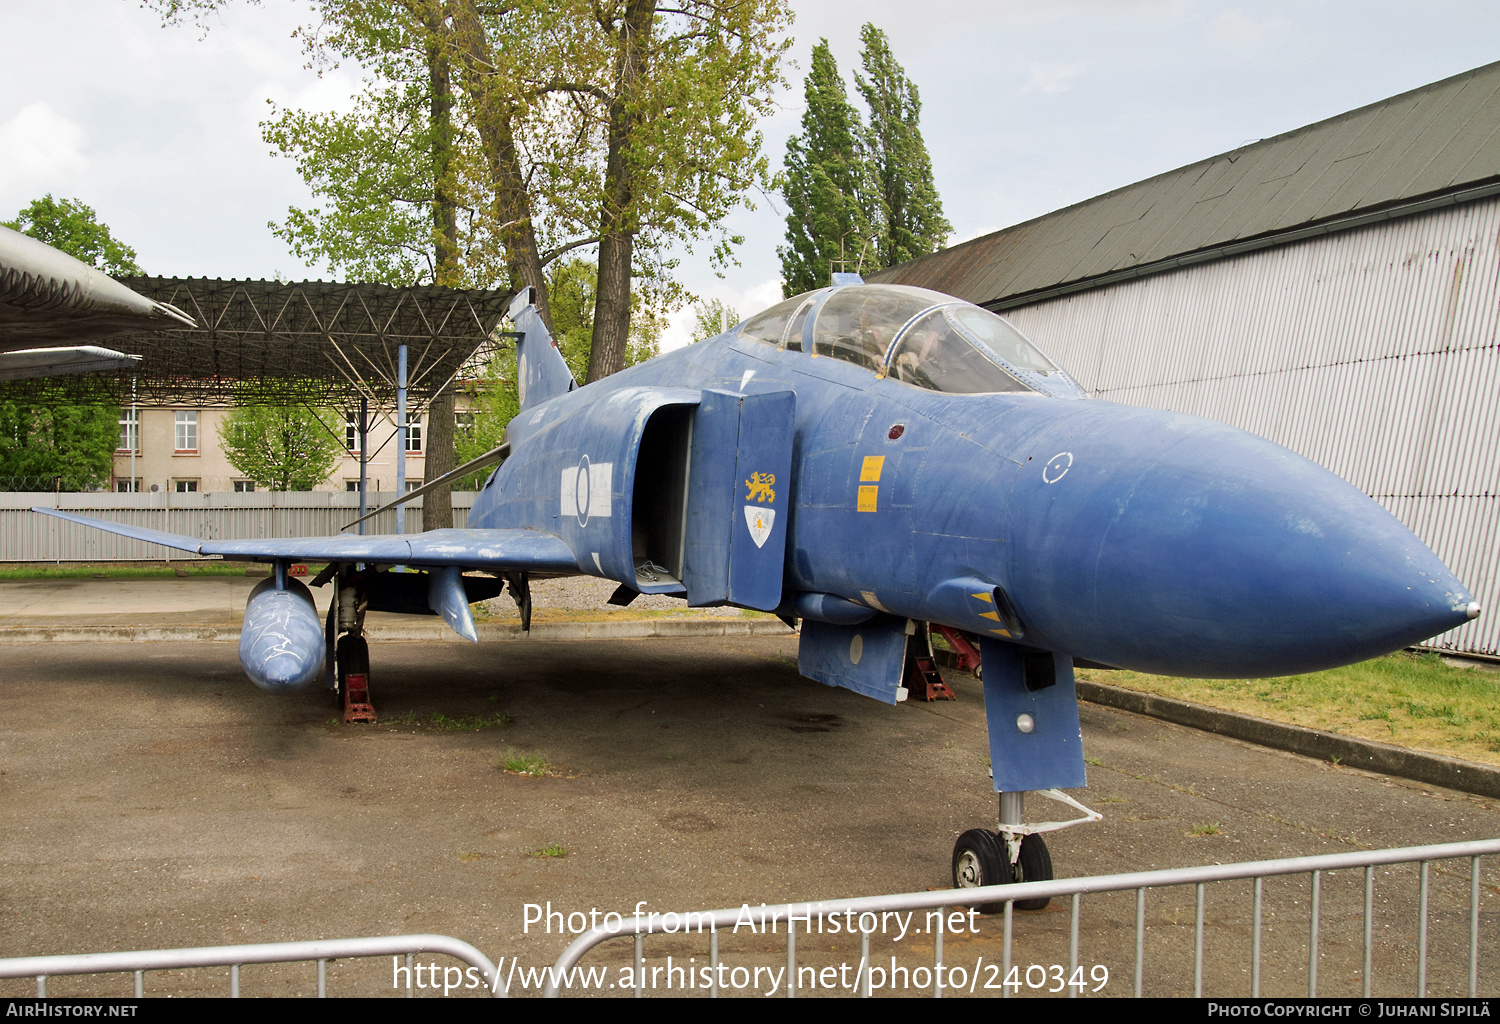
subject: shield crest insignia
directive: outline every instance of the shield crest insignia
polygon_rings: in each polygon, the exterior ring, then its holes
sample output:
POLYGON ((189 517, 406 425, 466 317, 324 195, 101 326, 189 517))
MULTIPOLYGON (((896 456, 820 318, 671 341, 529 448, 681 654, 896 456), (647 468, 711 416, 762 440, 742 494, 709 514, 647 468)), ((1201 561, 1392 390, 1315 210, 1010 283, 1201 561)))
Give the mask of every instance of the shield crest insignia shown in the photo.
POLYGON ((763 547, 770 535, 775 517, 775 509, 749 505, 745 505, 744 510, 745 517, 750 534, 757 547, 763 547))

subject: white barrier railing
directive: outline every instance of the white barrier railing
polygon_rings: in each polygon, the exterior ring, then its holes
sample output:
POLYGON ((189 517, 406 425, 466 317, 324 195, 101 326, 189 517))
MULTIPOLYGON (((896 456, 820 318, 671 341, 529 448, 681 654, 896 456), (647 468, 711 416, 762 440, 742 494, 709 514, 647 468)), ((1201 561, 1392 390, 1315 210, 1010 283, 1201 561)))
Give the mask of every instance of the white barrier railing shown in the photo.
POLYGON ((224 966, 230 967, 230 998, 239 998, 239 967, 249 964, 317 962, 317 997, 327 997, 327 960, 407 955, 407 996, 412 996, 412 958, 416 953, 427 952, 447 954, 480 970, 492 994, 499 999, 508 995, 498 982, 496 966, 475 947, 458 939, 442 935, 420 934, 411 935, 87 954, 57 955, 0 959, 0 978, 35 977, 37 998, 46 997, 48 976, 134 972, 134 996, 144 997, 144 971, 224 966))
MULTIPOLYGON (((718 996, 719 930, 752 918, 760 935, 786 924, 787 997, 796 995, 796 921, 810 922, 830 917, 910 911, 1004 903, 1003 976, 1009 978, 1012 969, 1013 901, 1071 896, 1069 979, 1078 971, 1081 896, 1087 894, 1136 890, 1135 996, 1141 997, 1144 975, 1145 891, 1183 885, 1196 885, 1194 997, 1203 996, 1205 887, 1208 883, 1238 879, 1254 879, 1251 996, 1260 997, 1262 881, 1267 877, 1303 874, 1311 875, 1308 996, 1317 997, 1320 919, 1320 887, 1323 873, 1363 867, 1365 873, 1363 986, 1365 998, 1371 997, 1372 913, 1375 865, 1420 864, 1416 996, 1427 996, 1429 864, 1434 861, 1470 858, 1468 996, 1477 996, 1481 856, 1500 853, 1500 839, 1394 849, 925 892, 796 904, 623 918, 617 927, 597 926, 578 935, 552 967, 544 995, 558 997, 561 979, 574 976, 573 968, 589 950, 612 939, 634 937, 636 997, 643 996, 643 936, 665 931, 668 917, 679 935, 682 922, 690 919, 710 931, 709 967, 713 982, 711 996, 718 996)), ((943 931, 934 932, 933 996, 942 995, 943 931)), ((861 923, 861 964, 870 964, 870 933, 861 923)), ((860 995, 871 996, 868 970, 860 982, 860 995)))

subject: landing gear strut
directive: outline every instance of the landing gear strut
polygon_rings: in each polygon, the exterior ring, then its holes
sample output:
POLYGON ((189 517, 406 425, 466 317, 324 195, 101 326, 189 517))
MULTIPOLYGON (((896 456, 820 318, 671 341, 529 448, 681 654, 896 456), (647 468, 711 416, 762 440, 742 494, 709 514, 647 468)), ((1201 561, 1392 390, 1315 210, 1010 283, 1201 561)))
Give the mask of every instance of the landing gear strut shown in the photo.
MULTIPOLYGON (((954 847, 952 863, 954 888, 972 888, 991 885, 1050 880, 1054 877, 1050 853, 1041 834, 1079 824, 1102 820, 1102 815, 1088 808, 1061 791, 1053 789, 1032 792, 1083 813, 1072 821, 1024 822, 1024 792, 1003 792, 999 794, 999 830, 971 829, 961 835, 954 847)), ((1044 897, 1013 901, 1014 908, 1022 910, 1042 910, 1051 900, 1044 897)), ((985 914, 1003 912, 1004 902, 980 905, 976 909, 985 914)))
POLYGON ((349 573, 339 572, 339 587, 331 604, 325 630, 328 649, 328 674, 330 690, 336 706, 342 709, 344 723, 363 722, 374 723, 378 720, 369 697, 369 666, 368 645, 363 633, 363 625, 369 598, 348 577, 349 573))

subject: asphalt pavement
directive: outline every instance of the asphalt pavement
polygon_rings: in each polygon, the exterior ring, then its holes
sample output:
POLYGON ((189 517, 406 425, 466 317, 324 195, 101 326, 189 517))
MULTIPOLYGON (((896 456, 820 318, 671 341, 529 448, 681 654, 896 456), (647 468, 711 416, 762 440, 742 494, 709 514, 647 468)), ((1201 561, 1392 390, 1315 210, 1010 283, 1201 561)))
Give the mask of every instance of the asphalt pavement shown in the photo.
MULTIPOLYGON (((951 672, 957 702, 890 706, 798 677, 794 635, 372 644, 372 689, 382 725, 342 726, 321 692, 273 698, 244 680, 231 642, 0 642, 0 956, 427 932, 451 934, 529 970, 551 963, 573 936, 527 921, 548 906, 565 914, 700 909, 945 888, 956 834, 994 821, 980 686, 951 672), (508 774, 504 761, 524 753, 552 765, 545 778, 508 774)), ((1282 753, 1120 711, 1083 705, 1090 786, 1073 794, 1106 818, 1049 837, 1058 876, 1075 876, 1500 836, 1496 803, 1282 753)), ((1409 994, 1416 988, 1417 879, 1414 867, 1376 872, 1376 993, 1409 994)), ((1280 996, 1306 993, 1309 885, 1306 877, 1267 881, 1262 991, 1280 996)), ((1194 890, 1156 892, 1148 898, 1145 992, 1165 996, 1191 993, 1194 890)), ((1135 902, 1129 894, 1084 898, 1079 959, 1088 977, 1110 976, 1098 995, 1129 995, 1133 983, 1135 902)), ((1250 883, 1209 887, 1204 988, 1212 994, 1249 993, 1250 883)), ((1428 990, 1461 994, 1467 962, 1468 863, 1433 865, 1428 990)), ((1362 871, 1323 879, 1320 992, 1359 993, 1362 871)), ((1068 963, 1069 908, 1017 914, 1014 960, 1033 981, 1068 963)), ((85 580, 71 597, 0 583, 0 608, 12 615, 86 617, 120 599, 85 580)), ((1001 956, 999 919, 976 918, 975 932, 947 937, 945 961, 967 967, 982 995, 1001 956)), ((1484 866, 1480 992, 1500 992, 1500 873, 1484 866)), ((875 964, 910 969, 932 963, 932 938, 918 920, 875 937, 875 964)), ((784 937, 741 932, 720 936, 725 964, 770 970, 785 963, 784 937)), ((331 993, 394 995, 391 961, 331 964, 331 993)), ((312 966, 245 967, 245 994, 310 994, 312 966)), ((799 964, 835 968, 858 963, 858 942, 827 933, 798 937, 799 964)), ((148 974, 147 993, 224 994, 226 969, 148 974)), ((704 963, 706 937, 648 939, 647 967, 704 963)), ((52 978, 50 994, 129 994, 129 977, 52 978)), ((604 995, 632 955, 629 940, 608 944, 586 961, 607 968, 604 995)), ((205 587, 206 606, 233 614, 237 580, 205 587)), ((169 598, 137 590, 127 616, 169 598)), ((29 994, 31 982, 5 981, 0 996, 29 994)))

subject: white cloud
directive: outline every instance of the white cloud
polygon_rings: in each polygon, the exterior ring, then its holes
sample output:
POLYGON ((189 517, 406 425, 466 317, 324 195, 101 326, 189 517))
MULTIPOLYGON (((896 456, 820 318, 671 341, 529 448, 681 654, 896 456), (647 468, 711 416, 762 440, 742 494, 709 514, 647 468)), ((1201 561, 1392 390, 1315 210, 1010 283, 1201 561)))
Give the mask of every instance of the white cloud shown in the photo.
MULTIPOLYGON (((781 300, 782 295, 780 278, 774 278, 744 289, 736 289, 723 281, 717 281, 715 286, 702 289, 701 302, 717 298, 737 313, 740 319, 747 319, 781 300)), ((690 305, 669 316, 669 324, 662 337, 660 347, 663 352, 682 347, 694 341, 694 309, 690 305)))
POLYGON ((1028 69, 1030 74, 1028 80, 1021 90, 1021 96, 1034 91, 1050 95, 1064 92, 1071 88, 1073 80, 1087 68, 1088 61, 1070 63, 1052 62, 1030 62, 1028 69))
POLYGON ((1288 24, 1283 17, 1273 17, 1260 22, 1231 8, 1209 22, 1210 33, 1216 42, 1237 47, 1250 47, 1259 45, 1281 34, 1288 24))
POLYGON ((41 193, 66 191, 86 170, 88 161, 81 151, 86 135, 80 126, 57 113, 45 102, 36 102, 22 108, 8 121, 0 125, 0 153, 5 157, 0 162, 0 207, 6 210, 23 204, 41 193))

